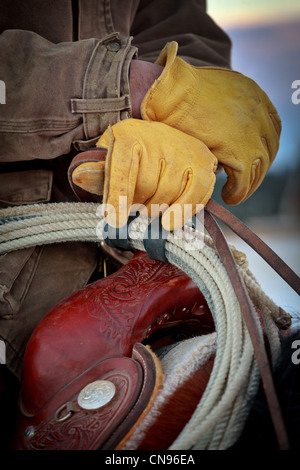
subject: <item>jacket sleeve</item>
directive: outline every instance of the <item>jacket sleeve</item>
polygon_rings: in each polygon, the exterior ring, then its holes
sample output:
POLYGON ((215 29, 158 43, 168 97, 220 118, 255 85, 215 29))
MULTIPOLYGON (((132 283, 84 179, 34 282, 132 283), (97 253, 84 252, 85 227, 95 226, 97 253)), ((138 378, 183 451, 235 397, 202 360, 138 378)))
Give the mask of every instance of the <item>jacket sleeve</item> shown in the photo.
POLYGON ((0 49, 1 79, 6 85, 6 104, 0 104, 0 162, 6 162, 37 159, 51 159, 70 152, 72 145, 78 150, 83 150, 92 146, 109 124, 131 116, 128 75, 130 63, 137 50, 131 44, 131 38, 120 39, 117 34, 112 34, 103 39, 88 39, 75 42, 65 42, 54 44, 35 33, 23 30, 6 30, 0 36, 0 49))
POLYGON ((134 38, 134 43, 138 48, 138 59, 154 62, 166 43, 170 41, 177 41, 179 45, 178 54, 185 60, 193 65, 200 66, 205 66, 212 65, 222 67, 230 68, 231 54, 231 41, 229 37, 213 20, 206 12, 206 0, 200 0, 153 0, 140 0, 136 14, 132 24, 130 32, 134 38))

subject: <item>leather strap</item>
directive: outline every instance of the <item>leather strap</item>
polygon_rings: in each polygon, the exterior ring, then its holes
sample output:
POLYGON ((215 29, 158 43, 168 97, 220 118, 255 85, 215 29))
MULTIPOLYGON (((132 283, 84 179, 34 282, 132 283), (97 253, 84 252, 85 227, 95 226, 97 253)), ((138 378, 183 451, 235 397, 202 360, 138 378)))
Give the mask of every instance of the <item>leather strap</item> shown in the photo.
MULTIPOLYGON (((289 449, 289 442, 278 399, 273 380, 271 369, 264 344, 258 330, 258 326, 252 314, 252 305, 246 288, 243 280, 239 273, 236 263, 223 233, 218 224, 212 216, 211 213, 220 215, 221 220, 226 221, 230 228, 232 228, 227 216, 226 209, 221 208, 218 204, 210 200, 205 209, 204 225, 213 240, 230 278, 239 302, 252 342, 255 354, 259 367, 269 409, 280 449, 285 450, 289 449)), ((245 230, 243 224, 239 221, 234 220, 235 224, 239 229, 238 234, 244 239, 240 234, 240 230, 247 234, 253 234, 249 229, 245 230)), ((254 247, 256 246, 256 237, 251 237, 251 241, 254 247)), ((268 259, 269 252, 267 251, 266 258, 268 259)), ((268 245, 263 244, 263 248, 268 245)))
POLYGON ((213 200, 210 199, 205 208, 207 212, 215 216, 226 225, 241 238, 259 254, 300 296, 300 279, 296 273, 264 242, 250 229, 235 216, 226 209, 213 200))

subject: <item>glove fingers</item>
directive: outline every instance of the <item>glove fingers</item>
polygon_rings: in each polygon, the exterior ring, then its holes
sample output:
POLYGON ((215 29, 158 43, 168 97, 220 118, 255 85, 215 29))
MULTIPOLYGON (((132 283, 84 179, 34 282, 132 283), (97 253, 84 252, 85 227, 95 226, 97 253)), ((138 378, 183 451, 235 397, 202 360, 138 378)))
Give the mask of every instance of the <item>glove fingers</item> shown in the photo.
POLYGON ((145 208, 144 210, 139 212, 143 215, 148 215, 148 217, 155 218, 164 212, 172 203, 175 200, 179 197, 186 188, 188 177, 188 173, 186 170, 183 175, 172 170, 169 166, 165 164, 164 160, 161 160, 160 171, 160 175, 157 181, 157 186, 155 192, 148 200, 144 202, 145 208), (172 184, 169 184, 171 180, 172 184))
POLYGON ((263 180, 268 168, 264 158, 258 158, 253 161, 251 166, 237 170, 224 165, 224 169, 227 175, 227 181, 222 189, 222 197, 225 203, 229 205, 235 205, 243 202, 250 197, 259 186, 263 180))
POLYGON ((176 55, 177 49, 168 45, 162 52, 158 62, 165 67, 161 75, 154 83, 145 96, 141 105, 141 112, 143 119, 162 122, 202 141, 213 151, 222 165, 228 167, 228 181, 223 190, 223 199, 229 204, 238 204, 251 195, 260 184, 273 161, 278 151, 281 128, 281 121, 276 109, 264 91, 251 79, 240 73, 227 69, 216 67, 196 67, 187 63, 176 55), (220 95, 215 91, 220 90, 220 95))
POLYGON ((114 227, 119 227, 127 223, 130 207, 133 203, 134 196, 139 170, 139 161, 140 147, 137 143, 130 146, 121 139, 111 141, 108 147, 105 170, 105 182, 103 203, 105 204, 107 222, 114 227))
POLYGON ((270 118, 275 129, 278 139, 279 139, 281 134, 282 128, 282 123, 280 117, 277 112, 275 108, 272 105, 272 112, 269 113, 270 118))
POLYGON ((182 193, 163 214, 162 220, 162 224, 165 229, 171 231, 181 227, 207 203, 213 191, 216 178, 214 172, 206 172, 205 177, 201 176, 201 171, 193 172, 189 169, 186 173, 186 185, 182 193), (204 180, 206 184, 202 184, 204 180))
POLYGON ((265 162, 268 166, 266 171, 269 169, 274 160, 279 148, 279 139, 274 136, 276 136, 276 132, 273 125, 273 122, 276 122, 275 118, 271 117, 274 116, 270 114, 270 126, 273 126, 272 127, 269 133, 266 133, 266 136, 261 137, 262 149, 262 153, 264 157, 265 162))

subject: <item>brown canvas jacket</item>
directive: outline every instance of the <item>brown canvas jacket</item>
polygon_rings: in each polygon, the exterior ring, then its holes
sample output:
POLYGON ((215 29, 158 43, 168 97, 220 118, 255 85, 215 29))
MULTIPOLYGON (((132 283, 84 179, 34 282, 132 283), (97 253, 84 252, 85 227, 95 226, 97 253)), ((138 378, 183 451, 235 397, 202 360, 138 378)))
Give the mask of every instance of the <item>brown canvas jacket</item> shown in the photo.
MULTIPOLYGON (((167 41, 176 40, 179 44, 179 55, 194 65, 215 65, 230 68, 230 39, 207 15, 205 0, 51 0, 2 0, 0 6, 0 78, 6 84, 6 104, 0 104, 0 207, 15 205, 76 200, 67 180, 67 168, 73 156, 80 151, 92 147, 108 125, 132 116, 129 87, 130 62, 136 59, 154 62, 167 41)), ((23 352, 31 332, 43 316, 58 302, 87 283, 98 262, 99 254, 96 246, 88 243, 67 243, 22 250, 0 256, 0 337, 7 343, 7 362, 13 373, 20 374, 23 352)))

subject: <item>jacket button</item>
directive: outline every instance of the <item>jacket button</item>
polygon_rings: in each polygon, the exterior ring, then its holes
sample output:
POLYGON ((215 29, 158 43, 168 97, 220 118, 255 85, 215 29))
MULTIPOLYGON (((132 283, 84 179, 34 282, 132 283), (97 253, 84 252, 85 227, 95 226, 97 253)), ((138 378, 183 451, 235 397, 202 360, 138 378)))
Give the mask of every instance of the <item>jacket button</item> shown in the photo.
POLYGON ((121 47, 120 43, 119 43, 115 41, 116 42, 111 42, 106 45, 107 50, 113 52, 117 52, 120 48, 121 47))

